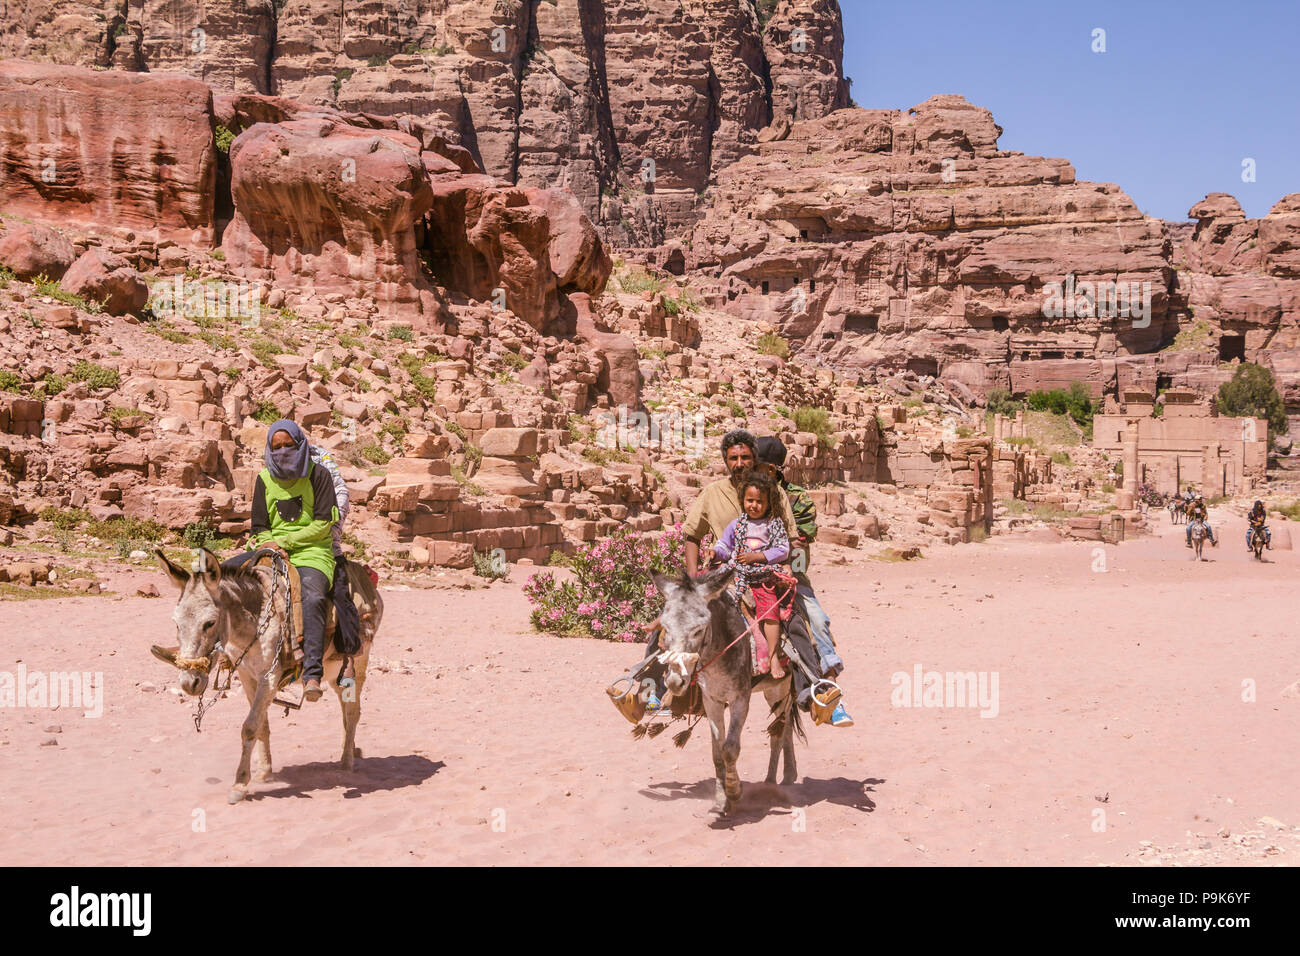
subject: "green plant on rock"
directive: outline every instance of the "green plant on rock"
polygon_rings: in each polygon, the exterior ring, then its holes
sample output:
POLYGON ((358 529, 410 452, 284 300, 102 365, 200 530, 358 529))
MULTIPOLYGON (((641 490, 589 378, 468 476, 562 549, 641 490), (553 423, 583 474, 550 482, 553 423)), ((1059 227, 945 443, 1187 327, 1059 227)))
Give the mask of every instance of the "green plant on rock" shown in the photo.
POLYGON ((834 447, 833 431, 829 414, 825 409, 803 406, 795 410, 793 420, 798 431, 809 432, 817 436, 819 446, 825 449, 834 447))
POLYGON ((788 358, 790 353, 788 342, 782 337, 775 333, 765 333, 757 340, 756 349, 760 354, 774 355, 784 360, 788 358))
POLYGON ((121 379, 119 371, 83 359, 77 362, 71 373, 71 378, 76 381, 84 383, 89 389, 110 388, 116 388, 120 383, 121 379))

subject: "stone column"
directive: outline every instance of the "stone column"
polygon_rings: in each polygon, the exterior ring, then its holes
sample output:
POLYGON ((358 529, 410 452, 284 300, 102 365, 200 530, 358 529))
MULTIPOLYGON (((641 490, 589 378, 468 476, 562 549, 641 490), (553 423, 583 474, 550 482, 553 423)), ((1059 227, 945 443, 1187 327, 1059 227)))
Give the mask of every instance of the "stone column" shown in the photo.
POLYGON ((1126 418, 1126 425, 1122 445, 1123 478, 1122 483, 1116 493, 1116 508, 1121 511, 1132 510, 1136 504, 1136 494, 1139 477, 1139 448, 1138 433, 1141 419, 1135 418, 1126 418))
POLYGON ((1224 494, 1222 469, 1219 459, 1219 444, 1208 444, 1203 446, 1202 481, 1202 490, 1207 498, 1218 496, 1224 494))
POLYGON ((1014 437, 1021 438, 1026 437, 1026 431, 1023 410, 1017 410, 1014 427, 1014 437))

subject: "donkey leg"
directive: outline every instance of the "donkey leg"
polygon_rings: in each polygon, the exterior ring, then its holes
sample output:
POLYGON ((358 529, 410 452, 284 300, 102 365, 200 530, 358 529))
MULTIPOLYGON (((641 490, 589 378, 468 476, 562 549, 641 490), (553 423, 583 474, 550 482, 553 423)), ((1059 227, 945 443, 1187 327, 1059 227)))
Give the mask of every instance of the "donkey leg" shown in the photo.
MULTIPOLYGON (((764 781, 769 784, 775 784, 777 768, 785 733, 778 735, 770 736, 770 755, 768 771, 764 781)), ((769 710, 780 699, 780 695, 771 695, 769 688, 764 687, 763 692, 765 700, 769 706, 769 710)), ((785 717, 788 721, 788 712, 785 717)))
POLYGON ((785 785, 793 785, 798 779, 794 740, 794 728, 795 710, 797 703, 792 683, 787 698, 787 710, 783 738, 784 770, 781 782, 785 785))
POLYGON ((355 747, 355 734, 360 714, 360 699, 364 681, 364 666, 354 661, 355 675, 355 684, 351 687, 341 687, 334 680, 334 689, 338 695, 341 708, 344 732, 340 765, 343 770, 350 771, 354 769, 354 758, 360 755, 359 749, 355 747))
POLYGON ((711 733, 712 753, 715 772, 715 799, 709 812, 714 815, 723 815, 726 811, 726 767, 723 751, 723 733, 725 725, 725 704, 705 694, 704 706, 711 733))
MULTIPOLYGON (((252 779, 258 782, 264 782, 270 779, 272 771, 272 763, 269 745, 269 721, 264 710, 262 723, 257 735, 252 757, 252 779)), ((254 705, 257 692, 255 678, 245 674, 240 680, 251 710, 254 705)))
POLYGON ((750 693, 743 693, 730 705, 730 720, 727 736, 722 747, 726 774, 726 805, 724 813, 730 813, 740 800, 742 789, 738 773, 737 766, 740 749, 740 735, 746 720, 750 702, 750 693))
POLYGON ((232 804, 240 802, 246 797, 248 784, 250 780, 250 763, 253 747, 266 720, 266 714, 273 694, 266 680, 257 682, 257 688, 250 711, 241 728, 241 737, 242 745, 240 762, 236 774, 235 783, 228 796, 228 802, 232 804))

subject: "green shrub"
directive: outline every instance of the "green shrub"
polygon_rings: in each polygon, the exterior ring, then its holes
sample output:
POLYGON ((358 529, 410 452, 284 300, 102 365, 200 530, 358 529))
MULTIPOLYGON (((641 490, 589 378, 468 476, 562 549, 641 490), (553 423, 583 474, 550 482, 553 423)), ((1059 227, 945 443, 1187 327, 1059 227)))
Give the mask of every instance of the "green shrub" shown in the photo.
POLYGON ((517 352, 507 352, 503 357, 504 363, 510 368, 517 370, 521 370, 529 365, 529 360, 517 352))
POLYGON ((490 553, 482 553, 475 550, 473 557, 475 575, 493 580, 505 578, 509 573, 509 566, 503 557, 497 557, 490 553))
POLYGON ((217 124, 215 131, 215 143, 217 150, 224 154, 228 154, 232 143, 236 135, 234 131, 221 124, 217 124))
POLYGON ((643 269, 632 269, 625 273, 617 275, 616 280, 623 291, 632 294, 648 291, 657 294, 663 291, 667 285, 667 281, 655 276, 643 269))
POLYGON ((109 368, 84 360, 79 360, 70 374, 73 380, 85 383, 89 389, 110 388, 116 388, 120 383, 120 375, 117 370, 109 368))
POLYGON ((1278 513, 1290 520, 1296 521, 1300 521, 1300 499, 1296 499, 1284 504, 1280 502, 1268 504, 1268 510, 1278 513))
POLYGON ((393 456, 382 448, 378 443, 372 442, 363 446, 360 450, 361 455, 367 460, 378 465, 385 465, 391 460, 393 456))
POLYGON ((1068 414, 1075 423, 1081 426, 1086 426, 1091 424, 1095 412, 1091 397, 1086 386, 1081 383, 1075 382, 1067 389, 1038 390, 1027 394, 1026 403, 1031 410, 1049 412, 1060 415, 1068 414))
POLYGON ((83 509, 46 507, 39 514, 39 518, 52 524, 57 530, 72 530, 92 520, 90 513, 83 509))
POLYGON ((72 306, 86 312, 97 313, 102 312, 102 303, 91 300, 87 300, 80 296, 64 290, 57 281, 48 278, 43 274, 35 277, 32 281, 36 291, 40 295, 52 298, 58 302, 72 306))
POLYGON ((674 296, 665 295, 662 300, 665 314, 669 316, 676 316, 684 312, 688 313, 698 311, 699 304, 692 294, 687 290, 682 290, 678 295, 674 296))
POLYGON ((1288 426, 1285 405, 1278 391, 1272 374, 1268 369, 1256 364, 1248 363, 1239 366, 1231 380, 1221 385, 1217 396, 1216 403, 1220 415, 1231 417, 1246 417, 1267 419, 1270 436, 1287 432, 1288 426))
POLYGON ((218 535, 216 531, 207 521, 203 520, 189 524, 181 531, 181 541, 186 547, 196 550, 203 548, 216 551, 220 549, 221 543, 225 540, 218 535))
POLYGON ((1051 459, 1055 464, 1066 465, 1071 464, 1071 457, 1066 451, 1057 451, 1052 454, 1051 459))
POLYGON ((22 380, 15 372, 0 369, 0 392, 19 392, 22 384, 22 380))
POLYGON ((275 404, 269 400, 264 400, 259 401, 256 405, 251 417, 260 422, 269 425, 281 418, 280 412, 275 404))
POLYGON ((1023 403, 1013 400, 1009 392, 1004 389, 993 389, 988 393, 986 405, 987 411, 993 414, 1013 415, 1023 408, 1023 403))
POLYGON ((356 560, 364 562, 368 556, 368 547, 365 542, 360 539, 354 534, 348 531, 344 530, 341 536, 343 542, 352 548, 352 553, 351 557, 356 560))
POLYGON ((756 349, 761 354, 774 355, 784 360, 788 358, 790 353, 789 346, 785 339, 776 333, 766 333, 758 339, 756 349))
POLYGON ((414 338, 412 328, 408 325, 393 325, 388 330, 388 338, 401 341, 410 341, 414 338))
POLYGON ((275 356, 283 353, 283 348, 276 342, 270 339, 260 339, 250 344, 250 350, 262 365, 269 368, 277 368, 274 360, 275 356))
POLYGON ((833 432, 829 414, 825 409, 803 406, 795 410, 793 419, 797 430, 812 433, 817 436, 819 446, 828 450, 834 446, 833 432))

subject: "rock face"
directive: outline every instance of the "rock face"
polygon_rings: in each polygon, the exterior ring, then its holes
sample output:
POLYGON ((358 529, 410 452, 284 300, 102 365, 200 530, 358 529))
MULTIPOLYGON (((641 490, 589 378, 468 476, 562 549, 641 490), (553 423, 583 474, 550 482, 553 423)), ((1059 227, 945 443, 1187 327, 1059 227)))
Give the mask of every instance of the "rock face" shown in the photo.
POLYGON ((385 116, 408 114, 429 125, 446 126, 488 174, 516 185, 571 190, 588 216, 619 231, 622 241, 647 246, 689 219, 709 178, 749 149, 772 120, 811 119, 848 104, 847 84, 842 75, 842 22, 836 0, 469 0, 377 0, 357 7, 316 0, 209 0, 203 3, 144 0, 109 11, 81 0, 35 0, 0 11, 0 56, 138 72, 183 72, 208 83, 217 94, 273 94, 348 111, 385 116))
POLYGON ((907 368, 965 386, 978 396, 998 387, 1021 391, 1084 380, 1099 390, 1115 380, 1116 360, 1125 354, 1152 351, 1177 330, 1167 311, 1173 267, 1165 256, 1162 222, 1144 217, 1129 197, 1113 184, 1078 183, 1067 161, 998 150, 1000 130, 989 113, 956 96, 936 96, 910 111, 843 110, 820 119, 795 122, 786 137, 768 143, 721 173, 713 205, 695 228, 685 265, 712 284, 711 303, 742 317, 776 324, 805 350, 835 364, 885 371, 907 368), (1150 317, 1107 316, 1107 302, 1070 301, 1075 282, 1109 283, 1150 295, 1150 317), (1058 313, 1053 315, 1052 282, 1062 285, 1058 313))
POLYGON ((6 215, 42 219, 74 227, 123 230, 194 245, 211 245, 213 238, 213 194, 215 151, 212 140, 212 95, 207 86, 189 77, 102 72, 27 62, 1 62, 0 67, 0 156, 6 215))

